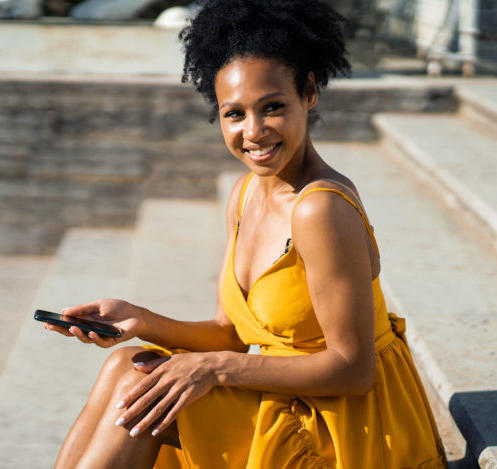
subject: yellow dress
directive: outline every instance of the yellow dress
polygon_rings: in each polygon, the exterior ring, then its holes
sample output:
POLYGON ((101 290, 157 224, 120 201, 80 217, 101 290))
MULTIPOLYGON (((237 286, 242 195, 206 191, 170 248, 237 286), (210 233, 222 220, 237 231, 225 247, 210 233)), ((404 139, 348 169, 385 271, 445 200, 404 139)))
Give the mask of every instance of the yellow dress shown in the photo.
MULTIPOLYGON (((436 469, 448 467, 445 453, 429 403, 412 359, 405 335, 405 319, 387 311, 378 276, 372 282, 375 310, 375 326, 376 377, 373 389, 365 395, 313 397, 255 391, 232 387, 217 387, 178 413, 177 422, 182 451, 163 445, 154 469, 174 468, 228 469, 308 469, 313 468, 354 469, 436 469)), ((322 332, 313 310, 307 287, 304 265, 293 246, 256 280, 245 299, 234 274, 234 250, 238 229, 238 223, 222 285, 222 303, 225 311, 232 321, 242 341, 247 344, 260 344, 261 355, 290 356, 315 353, 326 348, 322 332)), ((372 229, 360 206, 341 191, 328 188, 314 188, 303 193, 296 202, 315 190, 332 191, 343 197, 358 210, 377 249, 372 229)), ((246 188, 252 173, 246 179, 241 192, 238 216, 240 220, 246 188)), ((146 346, 165 355, 175 352, 153 346, 146 346)))

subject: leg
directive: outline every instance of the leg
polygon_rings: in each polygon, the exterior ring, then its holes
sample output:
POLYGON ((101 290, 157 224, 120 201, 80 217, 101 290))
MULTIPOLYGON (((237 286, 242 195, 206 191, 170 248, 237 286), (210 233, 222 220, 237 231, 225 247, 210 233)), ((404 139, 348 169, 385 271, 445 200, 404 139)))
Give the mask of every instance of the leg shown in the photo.
MULTIPOLYGON (((113 400, 116 384, 124 381, 129 382, 132 376, 134 380, 133 384, 144 375, 134 370, 132 361, 143 361, 157 356, 154 352, 146 351, 140 347, 124 347, 112 353, 105 363, 102 369, 86 404, 73 425, 64 443, 56 463, 56 469, 74 468, 90 448, 88 447, 101 421, 106 419, 108 414, 116 411, 113 400)), ((171 428, 169 434, 164 436, 163 442, 179 446, 179 442, 176 428, 171 428)), ((114 426, 113 421, 109 429, 125 431, 114 426)), ((129 444, 132 438, 128 436, 124 446, 129 444)))

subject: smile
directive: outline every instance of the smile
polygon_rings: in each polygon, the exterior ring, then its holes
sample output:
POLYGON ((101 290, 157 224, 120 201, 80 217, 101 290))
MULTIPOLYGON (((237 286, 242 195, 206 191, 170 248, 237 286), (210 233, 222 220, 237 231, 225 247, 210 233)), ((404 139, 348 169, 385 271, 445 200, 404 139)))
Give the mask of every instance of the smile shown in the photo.
POLYGON ((244 150, 252 160, 256 162, 260 162, 265 161, 272 157, 276 149, 282 144, 280 143, 263 148, 259 149, 244 149, 244 150))

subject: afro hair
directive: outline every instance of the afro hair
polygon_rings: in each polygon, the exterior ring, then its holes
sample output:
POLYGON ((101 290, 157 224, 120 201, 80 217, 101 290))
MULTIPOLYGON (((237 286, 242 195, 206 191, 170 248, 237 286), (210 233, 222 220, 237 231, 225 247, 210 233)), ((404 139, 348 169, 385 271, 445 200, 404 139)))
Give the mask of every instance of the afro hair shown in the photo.
POLYGON ((217 72, 235 57, 253 56, 279 60, 294 72, 296 87, 299 94, 303 95, 309 72, 313 72, 319 90, 327 86, 330 77, 350 76, 351 67, 346 57, 347 53, 344 42, 343 27, 346 20, 329 6, 318 0, 201 0, 197 14, 180 33, 179 38, 183 45, 185 56, 182 83, 191 82, 195 87, 213 107, 210 122, 215 120, 217 109, 217 102, 214 83, 217 72))

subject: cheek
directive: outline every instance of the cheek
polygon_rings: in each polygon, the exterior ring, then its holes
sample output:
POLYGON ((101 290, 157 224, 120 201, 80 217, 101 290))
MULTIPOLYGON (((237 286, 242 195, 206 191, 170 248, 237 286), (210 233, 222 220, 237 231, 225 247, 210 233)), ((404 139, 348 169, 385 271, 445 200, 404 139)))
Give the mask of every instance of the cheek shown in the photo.
POLYGON ((300 117, 289 117, 283 120, 283 121, 279 127, 281 135, 283 135, 286 140, 294 146, 298 146, 302 140, 305 136, 307 131, 307 120, 298 115, 300 117))
POLYGON ((241 133, 237 126, 233 125, 225 124, 221 124, 221 131, 226 145, 231 152, 237 152, 241 144, 241 133))

